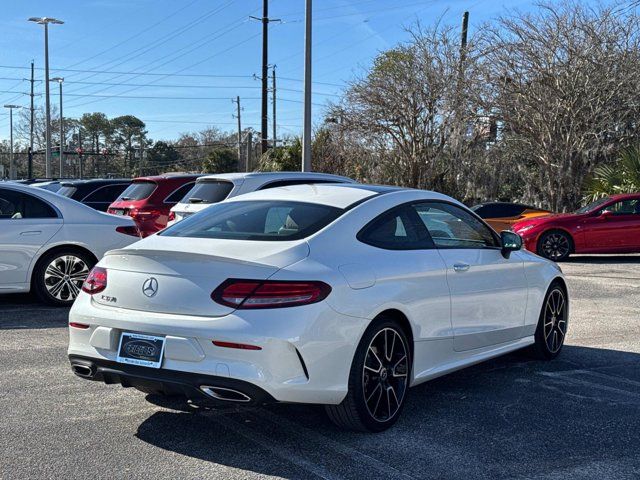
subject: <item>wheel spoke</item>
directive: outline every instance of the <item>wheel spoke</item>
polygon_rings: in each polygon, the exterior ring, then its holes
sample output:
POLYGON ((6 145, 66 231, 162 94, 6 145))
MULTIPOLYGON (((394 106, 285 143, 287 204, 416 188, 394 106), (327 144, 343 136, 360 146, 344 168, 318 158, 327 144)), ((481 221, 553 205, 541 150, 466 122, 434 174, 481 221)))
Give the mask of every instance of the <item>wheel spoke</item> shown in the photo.
POLYGON ((49 275, 47 276, 58 278, 62 278, 64 277, 64 273, 56 266, 53 263, 49 265, 45 271, 45 276, 49 275))
POLYGON ((380 384, 378 383, 375 388, 374 388, 370 394, 366 399, 367 404, 371 399, 377 390, 382 388, 380 384))
POLYGON ((378 363, 379 367, 378 371, 382 368, 383 364, 382 362, 373 348, 370 345, 369 350, 369 352, 373 354, 373 356, 376 360, 378 363))

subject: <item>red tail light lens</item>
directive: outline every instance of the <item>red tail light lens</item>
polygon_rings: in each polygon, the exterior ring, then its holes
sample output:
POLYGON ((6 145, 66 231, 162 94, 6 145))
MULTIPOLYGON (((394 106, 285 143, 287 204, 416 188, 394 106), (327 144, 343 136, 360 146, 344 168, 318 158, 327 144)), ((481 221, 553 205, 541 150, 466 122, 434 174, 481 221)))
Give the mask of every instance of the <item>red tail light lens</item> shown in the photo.
POLYGON ((116 232, 124 234, 139 237, 141 236, 140 232, 137 226, 133 225, 135 226, 122 226, 116 227, 116 232))
POLYGON ((168 221, 170 222, 175 220, 176 216, 175 212, 171 210, 168 216, 168 221))
POLYGON ((107 269, 100 267, 94 267, 90 272, 87 278, 84 282, 82 286, 82 290, 87 293, 91 295, 101 292, 107 287, 107 269))
POLYGON ((229 279, 222 284, 211 294, 211 298, 218 303, 227 306, 238 309, 280 308, 312 304, 320 301, 327 297, 331 291, 331 287, 323 282, 315 281, 272 281, 229 279))

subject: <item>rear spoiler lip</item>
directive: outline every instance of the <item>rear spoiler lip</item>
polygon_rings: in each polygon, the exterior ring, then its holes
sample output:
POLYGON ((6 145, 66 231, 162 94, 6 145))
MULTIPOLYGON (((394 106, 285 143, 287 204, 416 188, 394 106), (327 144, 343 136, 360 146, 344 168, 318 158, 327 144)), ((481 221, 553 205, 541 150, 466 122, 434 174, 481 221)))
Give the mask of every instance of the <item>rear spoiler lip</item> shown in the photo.
MULTIPOLYGON (((202 257, 202 261, 213 261, 232 264, 240 264, 259 267, 269 267, 279 270, 290 265, 278 265, 268 261, 268 259, 264 259, 264 261, 246 260, 240 258, 236 258, 214 255, 209 253, 205 254, 185 251, 147 249, 138 249, 129 247, 129 248, 111 250, 106 252, 104 255, 105 258, 109 256, 133 256, 173 258, 188 257, 192 259, 195 257, 202 257)), ((310 249, 308 244, 306 242, 299 244, 307 249, 304 258, 309 256, 310 249)), ((296 263, 302 259, 297 259, 292 263, 296 263)))

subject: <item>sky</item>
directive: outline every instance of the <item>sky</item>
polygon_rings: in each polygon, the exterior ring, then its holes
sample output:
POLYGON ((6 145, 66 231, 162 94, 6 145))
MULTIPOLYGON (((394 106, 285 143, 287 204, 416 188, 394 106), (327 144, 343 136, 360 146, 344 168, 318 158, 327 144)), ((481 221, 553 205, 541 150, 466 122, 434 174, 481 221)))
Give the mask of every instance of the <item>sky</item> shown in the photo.
MULTIPOLYGON (((233 98, 241 97, 243 127, 260 128, 261 23, 249 17, 262 17, 262 0, 33 0, 4 3, 0 20, 0 102, 28 106, 30 62, 34 60, 36 68, 36 105, 44 103, 44 38, 43 27, 26 20, 33 16, 47 16, 64 20, 65 24, 49 26, 50 77, 63 77, 64 117, 78 118, 85 112, 103 111, 110 118, 127 114, 135 115, 146 123, 150 139, 171 141, 183 133, 201 130, 209 126, 231 131, 237 128, 233 98)), ((459 25, 463 11, 470 10, 470 29, 511 10, 526 11, 535 8, 533 0, 315 0, 313 10, 313 117, 316 124, 322 120, 327 103, 337 100, 348 84, 370 66, 377 53, 408 39, 405 28, 417 22, 429 24, 440 18, 448 24, 459 25)), ((304 0, 270 0, 269 63, 276 66, 278 138, 300 134, 302 122, 302 94, 304 31, 304 0)), ((0 139, 9 138, 9 120, 7 110, 0 111, 0 139)), ((52 84, 51 103, 59 104, 58 84, 52 84)))

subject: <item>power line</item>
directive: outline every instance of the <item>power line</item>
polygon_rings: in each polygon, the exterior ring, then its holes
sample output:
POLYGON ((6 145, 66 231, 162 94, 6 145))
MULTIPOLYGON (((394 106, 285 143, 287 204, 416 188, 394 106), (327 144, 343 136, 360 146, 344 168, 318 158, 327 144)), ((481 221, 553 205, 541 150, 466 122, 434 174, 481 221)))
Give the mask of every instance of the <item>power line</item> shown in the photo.
POLYGON ((95 58, 109 52, 122 45, 140 36, 156 27, 165 21, 173 18, 177 14, 183 11, 191 6, 199 0, 195 0, 173 12, 169 15, 165 17, 146 28, 106 49, 92 55, 71 65, 67 66, 67 69, 95 58))

